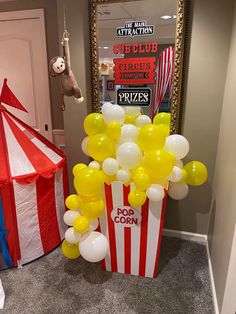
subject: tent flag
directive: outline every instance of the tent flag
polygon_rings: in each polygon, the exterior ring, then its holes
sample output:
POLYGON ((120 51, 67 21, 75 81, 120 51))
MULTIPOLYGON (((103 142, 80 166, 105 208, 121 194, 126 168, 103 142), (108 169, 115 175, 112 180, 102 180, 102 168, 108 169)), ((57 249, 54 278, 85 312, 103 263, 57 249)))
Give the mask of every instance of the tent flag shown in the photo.
POLYGON ((13 265, 13 263, 8 251, 8 248, 6 238, 7 231, 5 230, 4 225, 3 210, 1 196, 0 198, 0 244, 2 252, 3 257, 8 267, 14 266, 13 265))
POLYGON ((2 90, 0 98, 0 102, 2 102, 12 107, 14 107, 20 110, 24 111, 28 113, 28 112, 16 97, 8 86, 7 84, 7 80, 5 77, 4 82, 2 88, 2 90))

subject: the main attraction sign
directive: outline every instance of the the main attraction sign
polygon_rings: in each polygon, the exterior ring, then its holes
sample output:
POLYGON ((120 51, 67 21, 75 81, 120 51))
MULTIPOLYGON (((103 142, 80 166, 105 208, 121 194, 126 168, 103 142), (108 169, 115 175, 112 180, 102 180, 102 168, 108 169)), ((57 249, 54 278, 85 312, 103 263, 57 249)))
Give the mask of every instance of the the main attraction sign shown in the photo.
POLYGON ((130 37, 139 36, 152 35, 154 34, 155 26, 153 25, 147 25, 147 21, 143 20, 141 21, 132 21, 126 22, 124 23, 124 27, 120 27, 116 28, 116 36, 119 37, 125 37, 129 36, 130 37))

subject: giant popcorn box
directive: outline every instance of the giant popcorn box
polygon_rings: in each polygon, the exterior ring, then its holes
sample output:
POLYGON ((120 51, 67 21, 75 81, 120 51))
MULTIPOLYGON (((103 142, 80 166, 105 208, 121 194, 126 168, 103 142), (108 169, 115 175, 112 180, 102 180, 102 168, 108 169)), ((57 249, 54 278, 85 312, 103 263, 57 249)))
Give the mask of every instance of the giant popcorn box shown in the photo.
POLYGON ((105 184, 104 190, 105 208, 105 212, 100 218, 100 231, 107 237, 110 246, 109 253, 102 262, 102 269, 109 271, 155 278, 157 274, 158 261, 165 211, 167 194, 162 202, 153 202, 148 199, 142 207, 138 208, 131 208, 128 201, 128 195, 132 186, 126 186, 119 182, 114 182, 110 185, 105 184))

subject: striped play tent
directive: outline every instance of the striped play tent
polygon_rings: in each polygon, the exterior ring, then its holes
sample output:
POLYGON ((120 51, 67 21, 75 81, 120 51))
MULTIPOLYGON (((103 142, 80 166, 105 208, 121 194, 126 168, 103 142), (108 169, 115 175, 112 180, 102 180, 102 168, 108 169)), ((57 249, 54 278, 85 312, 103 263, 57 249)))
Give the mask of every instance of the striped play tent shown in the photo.
POLYGON ((66 164, 66 160, 64 154, 51 143, 37 132, 10 113, 1 103, 3 102, 22 110, 23 106, 19 102, 9 88, 5 79, 1 95, 0 112, 0 229, 0 243, 2 256, 7 266, 10 267, 29 262, 41 256, 55 248, 61 241, 64 237, 65 227, 63 220, 63 216, 65 209, 64 200, 68 193, 68 186, 66 164))
POLYGON ((104 270, 154 278, 157 274, 158 262, 164 217, 165 212, 166 196, 163 201, 155 203, 147 199, 144 205, 140 208, 131 208, 128 201, 128 197, 130 190, 135 186, 126 186, 119 182, 114 182, 110 185, 105 184, 104 193, 105 205, 105 212, 100 218, 100 231, 106 236, 109 241, 110 247, 109 253, 102 262, 102 267, 104 270))
POLYGON ((157 113, 160 106, 168 89, 171 93, 173 79, 174 61, 174 49, 173 47, 169 47, 165 49, 164 49, 162 53, 160 55, 157 62, 157 69, 156 67, 157 76, 156 83, 154 87, 154 93, 152 111, 152 116, 154 117, 156 113, 157 113))

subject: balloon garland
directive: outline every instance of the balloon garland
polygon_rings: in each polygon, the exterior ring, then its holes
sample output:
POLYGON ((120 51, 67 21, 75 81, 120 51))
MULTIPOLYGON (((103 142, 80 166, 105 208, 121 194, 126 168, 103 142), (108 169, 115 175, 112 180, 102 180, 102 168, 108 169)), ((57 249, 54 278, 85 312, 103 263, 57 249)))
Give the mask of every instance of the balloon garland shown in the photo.
POLYGON ((182 160, 189 153, 189 143, 184 136, 177 134, 170 135, 170 113, 160 113, 155 116, 152 123, 151 119, 146 115, 140 114, 140 107, 128 107, 124 108, 106 102, 102 107, 101 113, 91 113, 84 119, 84 129, 87 135, 82 142, 81 146, 84 153, 94 159, 88 166, 82 163, 76 164, 73 168, 74 184, 77 194, 73 194, 67 197, 65 206, 69 209, 64 215, 64 221, 69 227, 65 233, 65 239, 62 244, 62 252, 70 260, 81 256, 88 261, 97 262, 103 259, 108 253, 109 244, 105 236, 99 232, 95 231, 98 227, 98 217, 103 214, 105 206, 102 194, 104 183, 110 184, 115 180, 127 185, 134 182, 134 187, 128 195, 128 200, 131 207, 139 207, 143 205, 148 197, 152 202, 162 202, 166 189, 170 198, 180 200, 186 197, 188 193, 188 185, 198 186, 204 183, 207 179, 207 167, 199 161, 191 161, 184 166, 182 160))

